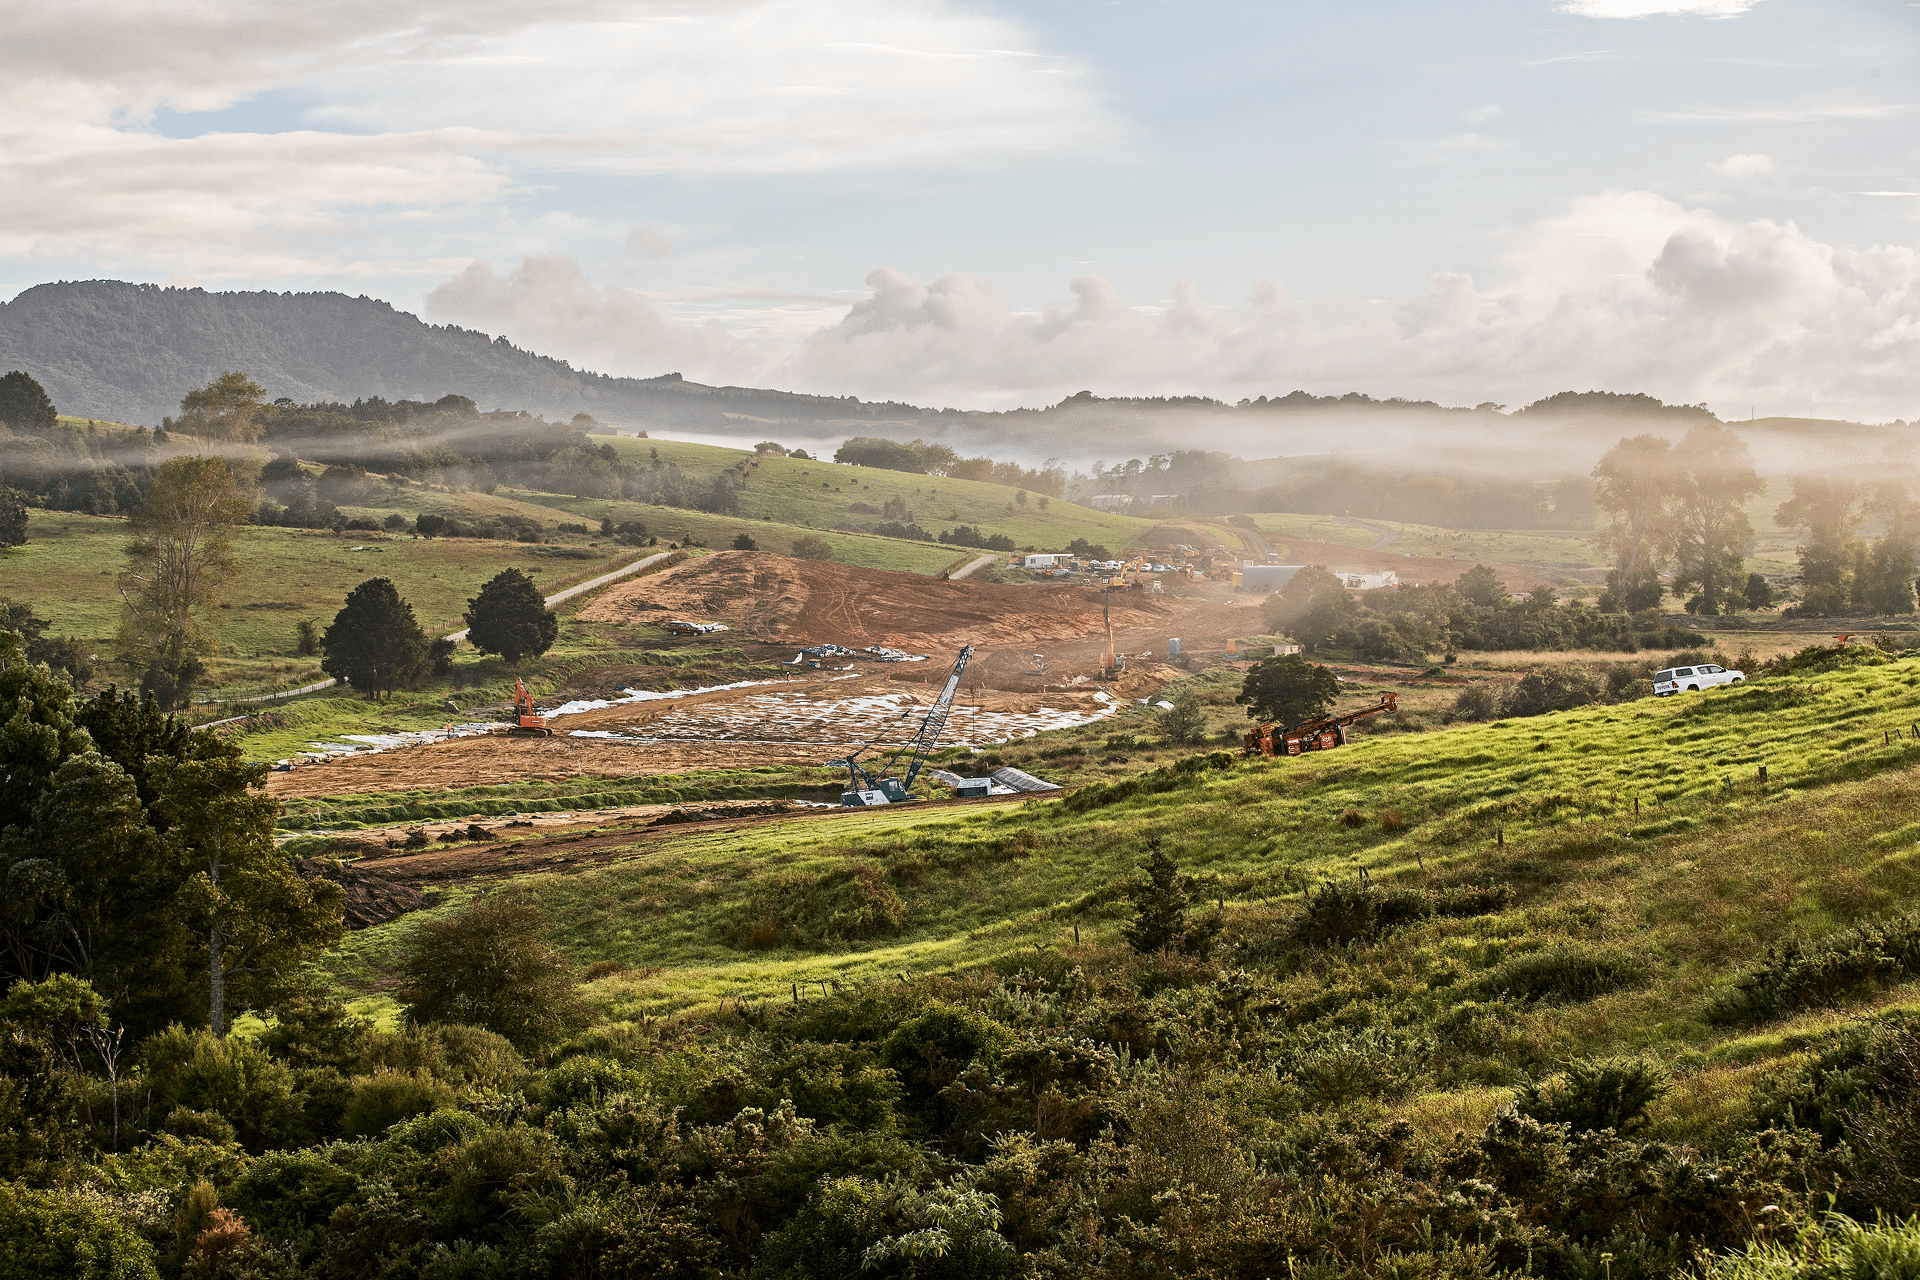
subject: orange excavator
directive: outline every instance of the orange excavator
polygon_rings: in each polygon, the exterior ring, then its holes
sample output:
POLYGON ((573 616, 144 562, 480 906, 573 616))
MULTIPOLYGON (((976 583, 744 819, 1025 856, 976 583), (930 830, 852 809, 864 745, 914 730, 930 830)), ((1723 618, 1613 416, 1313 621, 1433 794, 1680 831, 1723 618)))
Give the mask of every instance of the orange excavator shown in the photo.
POLYGON ((516 677, 516 691, 514 705, 516 721, 506 732, 518 736, 552 736, 552 730, 548 725, 546 717, 540 714, 536 708, 532 696, 520 679, 516 677))
POLYGON ((1269 756, 1295 756, 1307 751, 1327 750, 1347 744, 1346 728, 1368 717, 1397 710, 1397 698, 1393 692, 1385 692, 1376 704, 1338 715, 1317 716, 1292 726, 1283 727, 1276 722, 1260 723, 1245 734, 1242 753, 1244 757, 1269 756))

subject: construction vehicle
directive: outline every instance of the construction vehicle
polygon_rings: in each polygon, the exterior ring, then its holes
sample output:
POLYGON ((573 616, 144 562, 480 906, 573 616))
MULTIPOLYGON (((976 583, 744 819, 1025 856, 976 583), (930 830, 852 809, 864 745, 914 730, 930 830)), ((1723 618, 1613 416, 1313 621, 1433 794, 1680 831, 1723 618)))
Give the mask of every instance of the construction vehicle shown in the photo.
POLYGON ((906 803, 917 799, 910 790, 927 759, 934 749, 948 719, 962 674, 974 652, 973 645, 966 645, 960 652, 939 696, 923 717, 916 735, 885 759, 870 767, 860 764, 857 757, 872 746, 864 747, 843 758, 825 762, 830 767, 846 767, 849 772, 849 789, 841 795, 841 806, 852 807, 906 803), (903 767, 904 775, 895 774, 903 767))
POLYGON ((531 695, 520 678, 516 678, 516 691, 514 703, 515 723, 506 731, 513 736, 552 736, 552 730, 548 725, 546 717, 538 712, 531 695))
POLYGON ((1244 739, 1242 755, 1249 758, 1257 756, 1295 756, 1307 751, 1327 750, 1347 744, 1347 727, 1372 716, 1397 710, 1397 696, 1391 692, 1385 692, 1376 704, 1338 715, 1319 715, 1291 726, 1282 726, 1276 722, 1263 723, 1249 730, 1244 739))

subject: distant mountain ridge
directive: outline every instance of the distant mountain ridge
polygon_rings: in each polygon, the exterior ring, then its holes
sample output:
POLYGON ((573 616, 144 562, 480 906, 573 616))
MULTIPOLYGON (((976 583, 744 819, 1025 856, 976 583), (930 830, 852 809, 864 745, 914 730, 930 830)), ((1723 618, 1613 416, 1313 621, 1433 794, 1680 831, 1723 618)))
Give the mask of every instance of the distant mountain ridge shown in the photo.
POLYGON ((467 396, 486 408, 520 409, 563 420, 583 411, 610 425, 751 434, 756 427, 728 417, 729 413, 788 422, 873 422, 917 419, 921 411, 913 406, 686 382, 676 373, 648 379, 607 377, 522 349, 474 330, 429 324, 380 300, 337 293, 209 292, 205 290, 100 280, 34 285, 0 307, 0 370, 22 369, 38 379, 63 413, 149 425, 175 412, 184 393, 233 368, 247 372, 275 399, 351 402, 363 398, 434 400, 451 392, 467 396))

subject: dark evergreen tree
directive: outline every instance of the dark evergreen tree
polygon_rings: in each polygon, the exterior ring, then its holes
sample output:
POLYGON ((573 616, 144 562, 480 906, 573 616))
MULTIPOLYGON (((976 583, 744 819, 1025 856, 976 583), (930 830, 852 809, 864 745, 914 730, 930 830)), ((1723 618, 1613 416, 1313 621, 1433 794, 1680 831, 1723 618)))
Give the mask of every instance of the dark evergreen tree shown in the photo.
POLYGON ((559 623, 530 577, 519 569, 507 568, 488 581, 471 600, 464 616, 469 628, 469 640, 479 652, 499 654, 512 667, 524 657, 544 654, 557 639, 559 623))
POLYGON ((27 373, 15 370, 0 378, 0 424, 21 432, 38 433, 51 430, 57 426, 57 410, 41 385, 27 373))
POLYGON ((28 512, 16 493, 10 488, 0 484, 0 546, 16 546, 25 544, 28 540, 28 512))
POLYGON ((390 578, 372 578, 354 588, 322 638, 323 670, 373 698, 388 696, 396 689, 410 688, 422 678, 428 666, 428 640, 416 621, 411 607, 400 596, 390 578))
POLYGON ((1771 608, 1776 600, 1772 586, 1762 574, 1755 572, 1748 575, 1743 592, 1744 601, 1748 608, 1754 610, 1763 610, 1771 608))
POLYGON ((1265 658, 1249 670, 1235 701, 1247 707, 1247 714, 1255 719, 1294 724, 1325 712, 1339 693, 1337 680, 1328 668, 1308 661, 1297 654, 1265 658))

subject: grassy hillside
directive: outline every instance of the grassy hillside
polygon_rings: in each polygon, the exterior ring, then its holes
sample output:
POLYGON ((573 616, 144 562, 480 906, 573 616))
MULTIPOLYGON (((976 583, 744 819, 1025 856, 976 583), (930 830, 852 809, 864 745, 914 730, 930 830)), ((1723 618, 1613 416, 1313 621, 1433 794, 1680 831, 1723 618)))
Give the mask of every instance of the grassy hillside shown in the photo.
POLYGON ((1635 703, 1409 736, 1374 738, 1328 756, 1149 775, 1149 788, 1133 795, 1125 782, 1071 800, 961 816, 905 811, 653 845, 616 869, 539 885, 584 959, 616 959, 666 972, 619 996, 628 1010, 730 994, 768 995, 796 977, 827 971, 847 977, 985 961, 1024 945, 1057 946, 1074 920, 1096 933, 1113 927, 1111 882, 1129 872, 1147 835, 1164 836, 1189 867, 1220 876, 1241 907, 1338 875, 1507 875, 1521 862, 1541 862, 1528 876, 1578 872, 1577 899, 1605 896, 1608 906, 1579 936, 1637 933, 1678 1040, 1695 1033, 1713 959, 1745 954, 1798 928, 1818 930, 1896 902, 1920 884, 1911 849, 1920 827, 1902 807, 1920 786, 1920 746, 1907 726, 1920 718, 1920 663, 1913 662, 1773 679, 1699 699, 1635 703), (785 879, 830 876, 852 858, 885 869, 907 904, 898 934, 834 954, 744 954, 728 944, 726 922, 785 879), (647 928, 634 930, 620 902, 647 901, 647 928), (1712 913, 1712 934, 1689 935, 1711 898, 1725 899, 1712 913), (1833 886, 1842 849, 1854 860, 1843 891, 1833 886), (1782 876, 1807 888, 1756 890, 1782 876), (1643 886, 1625 897, 1606 884, 1643 886), (1674 877, 1675 862, 1700 872, 1674 877))
POLYGON ((961 524, 1008 535, 1020 546, 1058 549, 1078 537, 1116 549, 1133 545, 1155 521, 1101 512, 1052 498, 1042 513, 1036 494, 1023 506, 1016 501, 1016 491, 996 484, 792 459, 684 442, 615 438, 610 442, 631 462, 645 462, 656 449, 662 460, 700 475, 716 474, 746 457, 752 459, 746 485, 740 494, 742 516, 828 529, 840 523, 873 524, 886 518, 878 513, 853 512, 850 505, 857 502, 879 509, 895 497, 908 505, 916 522, 934 534, 961 524))
MULTIPOLYGON (((1753 1241, 1774 1241, 1786 1276, 1828 1207, 1863 1217, 1917 1207, 1910 1111, 1920 1099, 1920 918, 1908 910, 1920 886, 1920 658, 1854 652, 1713 694, 1365 740, 1326 756, 1251 762, 1142 744, 1143 718, 1037 739, 1030 750, 1090 752, 1106 732, 1155 765, 1045 801, 699 828, 602 845, 585 870, 516 879, 575 961, 596 963, 585 990, 602 1022, 563 1052, 605 1064, 683 1125, 800 1124, 806 1192, 752 1210, 772 1233, 744 1252, 774 1257, 829 1196, 903 1177, 929 1195, 930 1160, 985 1195, 1022 1274, 1260 1276, 1460 1275, 1675 1277, 1753 1241), (1171 942, 1142 952, 1126 945, 1143 860, 1158 847, 1195 879, 1175 892, 1171 942)), ((343 993, 386 991, 412 938, 463 909, 457 892, 440 906, 352 936, 326 966, 343 993)), ((545 1114, 558 1151, 597 1140, 545 1114)), ((842 1223, 858 1255, 883 1228, 842 1223)), ((835 1275, 828 1263, 777 1274, 835 1275)))

